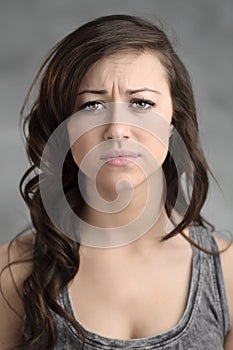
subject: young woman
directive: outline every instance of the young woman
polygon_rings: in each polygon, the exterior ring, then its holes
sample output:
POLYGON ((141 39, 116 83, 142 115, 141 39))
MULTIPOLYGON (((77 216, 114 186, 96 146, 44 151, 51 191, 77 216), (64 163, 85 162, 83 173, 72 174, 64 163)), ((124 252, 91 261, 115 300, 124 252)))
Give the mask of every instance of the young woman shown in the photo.
POLYGON ((208 166, 199 143, 198 126, 192 89, 188 73, 162 30, 146 20, 126 15, 114 15, 99 18, 80 27, 61 41, 53 50, 39 72, 33 86, 41 76, 38 95, 24 122, 28 155, 32 165, 21 180, 21 192, 30 210, 33 227, 32 231, 1 247, 0 349, 184 349, 229 350, 233 348, 233 332, 231 327, 233 282, 231 268, 233 261, 233 248, 223 241, 214 237, 212 228, 200 214, 208 192, 208 166))

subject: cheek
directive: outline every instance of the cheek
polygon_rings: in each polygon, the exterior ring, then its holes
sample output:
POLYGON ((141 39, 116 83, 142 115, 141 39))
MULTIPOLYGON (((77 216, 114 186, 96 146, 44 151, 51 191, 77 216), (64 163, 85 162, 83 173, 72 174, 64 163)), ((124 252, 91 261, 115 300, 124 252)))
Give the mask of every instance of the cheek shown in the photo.
POLYGON ((73 143, 71 146, 71 152, 74 160, 77 165, 82 171, 84 173, 90 177, 92 173, 96 171, 97 156, 98 146, 102 142, 101 139, 100 131, 96 128, 88 132, 81 136, 75 141, 73 143))
POLYGON ((73 158, 75 162, 78 166, 79 167, 85 156, 94 146, 93 142, 90 140, 93 140, 93 138, 91 134, 89 133, 87 133, 74 142, 71 147, 71 151, 73 158))
POLYGON ((140 139, 140 143, 142 144, 146 154, 147 154, 147 159, 150 159, 151 162, 155 163, 155 166, 162 166, 163 163, 167 155, 169 147, 170 130, 170 126, 168 123, 165 128, 159 128, 154 130, 153 134, 148 132, 141 132, 140 139))
POLYGON ((153 139, 147 143, 147 147, 149 151, 153 154, 153 157, 158 165, 161 166, 163 163, 167 155, 168 151, 168 145, 169 144, 165 145, 160 141, 156 139, 153 139))
POLYGON ((69 139, 70 149, 74 160, 78 167, 79 167, 84 158, 86 154, 100 142, 100 132, 99 128, 90 128, 88 124, 82 119, 78 118, 75 114, 74 117, 70 119, 68 123, 67 128, 69 139))
POLYGON ((81 162, 84 156, 84 148, 82 142, 83 141, 76 141, 76 143, 75 141, 71 147, 71 152, 74 160, 77 166, 80 167, 81 162))

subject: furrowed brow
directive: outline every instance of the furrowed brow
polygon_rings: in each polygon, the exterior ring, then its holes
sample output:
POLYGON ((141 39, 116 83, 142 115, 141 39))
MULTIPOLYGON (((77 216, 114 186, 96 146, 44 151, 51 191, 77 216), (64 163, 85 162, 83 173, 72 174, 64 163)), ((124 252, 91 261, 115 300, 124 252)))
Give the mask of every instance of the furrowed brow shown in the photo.
MULTIPOLYGON (((90 89, 86 89, 81 91, 76 95, 79 96, 83 94, 88 93, 100 95, 104 95, 108 93, 108 91, 103 89, 99 90, 90 89)), ((139 92, 148 91, 153 92, 159 94, 160 94, 160 92, 156 90, 151 89, 144 87, 146 88, 141 88, 133 90, 128 90, 125 92, 129 95, 135 94, 139 92)))
POLYGON ((107 90, 91 90, 88 89, 80 91, 77 95, 79 96, 83 94, 88 93, 103 95, 108 93, 107 90))
POLYGON ((126 93, 130 95, 135 94, 139 92, 148 91, 160 94, 160 93, 159 91, 148 88, 144 87, 146 88, 142 88, 133 90, 129 90, 125 91, 128 92, 126 93))

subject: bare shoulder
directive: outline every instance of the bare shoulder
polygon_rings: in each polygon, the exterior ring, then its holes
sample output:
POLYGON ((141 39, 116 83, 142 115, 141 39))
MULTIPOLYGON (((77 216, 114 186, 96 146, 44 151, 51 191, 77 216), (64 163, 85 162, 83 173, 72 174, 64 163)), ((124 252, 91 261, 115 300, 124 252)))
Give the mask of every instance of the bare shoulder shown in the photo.
POLYGON ((24 312, 23 309, 23 304, 21 299, 23 288, 23 282, 31 274, 32 264, 31 260, 33 252, 33 234, 29 234, 16 239, 11 243, 7 243, 1 246, 0 247, 0 316, 1 314, 0 323, 0 349, 5 350, 12 349, 17 343, 20 340, 21 336, 24 312))
MULTIPOLYGON (((227 297, 230 311, 231 321, 233 324, 233 243, 230 244, 230 242, 225 240, 218 237, 215 237, 216 240, 218 245, 219 249, 222 250, 229 246, 229 248, 225 251, 220 254, 221 261, 224 279, 226 290, 227 297)), ((232 327, 226 339, 224 349, 227 350, 232 350, 233 348, 233 329, 232 327)))
POLYGON ((9 283, 11 274, 11 272, 14 277, 16 283, 17 281, 20 285, 20 280, 24 280, 27 276, 30 270, 31 266, 31 261, 33 254, 33 246, 34 238, 32 233, 26 235, 18 237, 12 241, 0 246, 0 262, 1 282, 4 284, 9 283), (5 268, 11 263, 11 267, 5 268))

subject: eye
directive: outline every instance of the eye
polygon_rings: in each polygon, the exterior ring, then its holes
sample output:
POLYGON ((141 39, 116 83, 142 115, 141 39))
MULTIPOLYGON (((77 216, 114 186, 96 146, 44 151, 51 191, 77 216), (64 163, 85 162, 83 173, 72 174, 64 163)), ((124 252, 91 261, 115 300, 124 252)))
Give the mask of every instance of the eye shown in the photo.
POLYGON ((155 106, 155 103, 149 100, 143 99, 136 99, 132 101, 131 102, 131 108, 134 108, 141 111, 149 109, 151 109, 151 107, 155 106))
POLYGON ((92 101, 89 101, 80 106, 79 110, 85 110, 91 112, 99 111, 106 108, 104 107, 103 102, 95 100, 92 101))

